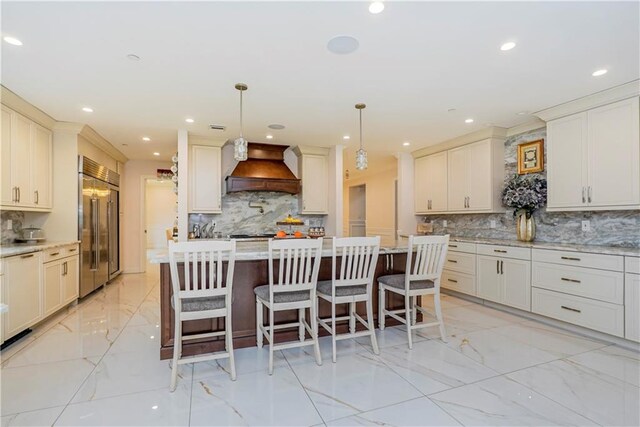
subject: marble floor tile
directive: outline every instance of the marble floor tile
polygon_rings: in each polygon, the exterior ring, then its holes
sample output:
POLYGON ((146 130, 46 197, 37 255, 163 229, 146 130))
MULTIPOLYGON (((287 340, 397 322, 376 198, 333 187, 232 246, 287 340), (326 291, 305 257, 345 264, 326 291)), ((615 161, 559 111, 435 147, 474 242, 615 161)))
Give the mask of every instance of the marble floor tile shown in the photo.
POLYGON ((371 353, 365 352, 339 358, 336 364, 327 361, 321 366, 310 364, 294 365, 293 370, 312 400, 325 422, 336 419, 375 409, 421 396, 420 392, 371 353))
POLYGON ((68 405, 58 419, 55 425, 60 426, 185 426, 189 424, 191 393, 191 384, 179 383, 175 392, 171 393, 167 387, 156 390, 107 398, 68 405))
MULTIPOLYGON (((169 360, 160 360, 156 357, 149 357, 145 352, 111 353, 104 356, 93 371, 79 389, 72 401, 74 403, 157 389, 164 387, 168 390, 170 385, 171 371, 169 360)), ((179 365, 178 381, 191 384, 193 364, 179 365)))
MULTIPOLYGON (((247 348, 235 349, 234 353, 236 369, 236 373, 239 375, 257 372, 266 374, 268 369, 268 358, 269 356, 268 347, 263 347, 261 350, 256 347, 249 347, 247 348)), ((229 376, 229 359, 220 359, 203 362, 193 364, 193 373, 194 379, 198 379, 210 377, 218 375, 229 376)), ((274 371, 277 371, 279 367, 288 366, 287 361, 281 351, 274 351, 274 371)))
POLYGON ((557 356, 557 358, 562 358, 607 346, 607 344, 599 341, 580 336, 564 330, 532 321, 527 321, 522 323, 492 329, 491 332, 507 337, 512 341, 518 342, 539 349, 557 356))
MULTIPOLYGON (((282 351, 287 361, 291 366, 295 365, 311 363, 316 364, 313 344, 308 346, 288 349, 282 351)), ((338 360, 343 357, 359 353, 367 353, 368 349, 361 345, 356 340, 350 339, 345 340, 340 340, 336 342, 336 352, 338 360)), ((332 344, 330 335, 319 338, 322 361, 332 363, 332 344)))
POLYGON ((576 363, 606 374, 639 387, 640 385, 640 353, 624 349, 618 346, 612 345, 593 351, 570 357, 569 360, 576 363))
POLYGON ((136 313, 133 315, 128 324, 128 326, 155 325, 160 323, 160 305, 158 302, 145 300, 140 306, 136 313))
POLYGON ((52 426, 66 406, 58 406, 55 407, 9 415, 1 417, 0 424, 3 427, 35 426, 52 426))
POLYGON ((570 360, 559 360, 508 374, 508 377, 584 416, 599 424, 606 425, 627 425, 636 426, 640 424, 640 388, 570 360))
MULTIPOLYGON (((403 344, 408 347, 408 341, 406 329, 404 326, 395 326, 393 327, 388 327, 383 331, 376 329, 377 344, 380 349, 403 344)), ((356 339, 357 342, 368 349, 369 351, 373 351, 370 337, 361 337, 356 339)), ((429 339, 425 336, 418 334, 417 331, 413 331, 412 336, 413 342, 417 342, 429 339)))
POLYGON ((63 405, 68 403, 84 381, 96 366, 98 360, 82 359, 77 359, 48 363, 44 363, 13 368, 2 368, 1 401, 2 415, 6 415, 63 405))
POLYGON ((191 408, 191 425, 224 426, 246 425, 307 426, 319 424, 322 420, 313 404, 289 367, 283 367, 270 376, 263 372, 239 375, 236 381, 231 381, 226 375, 194 380, 191 408))
POLYGON ((462 334, 449 340, 447 346, 484 365, 500 373, 505 373, 558 359, 558 355, 494 332, 494 328, 462 334))
POLYGON ((132 352, 137 352, 150 354, 150 356, 159 358, 160 346, 160 330, 159 325, 144 325, 140 326, 128 326, 123 329, 116 341, 109 350, 109 354, 132 352))
POLYGON ((328 422, 328 426, 405 426, 456 426, 460 425, 456 420, 426 397, 422 397, 360 414, 328 422))
POLYGON ((544 426, 557 425, 564 426, 569 425, 573 426, 596 425, 591 421, 514 381, 504 377, 497 377, 443 392, 430 396, 433 401, 464 425, 483 426, 544 426))
POLYGON ((460 386, 498 375, 498 373, 480 364, 436 341, 422 341, 414 344, 413 349, 409 350, 408 347, 402 345, 385 349, 379 357, 387 365, 424 394, 429 394, 460 386))
MULTIPOLYGON (((461 306, 471 305, 475 304, 474 302, 443 293, 440 294, 441 302, 441 306, 443 310, 461 306)), ((434 300, 433 296, 423 296, 421 306, 428 309, 433 310, 434 308, 434 300)))
POLYGON ((452 309, 443 310, 445 326, 468 332, 509 325, 525 321, 526 319, 497 310, 476 304, 450 308, 452 309))

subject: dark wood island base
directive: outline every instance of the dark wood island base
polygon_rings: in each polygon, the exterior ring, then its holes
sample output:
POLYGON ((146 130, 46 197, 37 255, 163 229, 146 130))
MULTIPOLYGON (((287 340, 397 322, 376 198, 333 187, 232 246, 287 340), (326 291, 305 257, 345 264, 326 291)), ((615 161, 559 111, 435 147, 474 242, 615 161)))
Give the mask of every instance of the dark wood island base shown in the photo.
MULTIPOLYGON (((236 262, 234 276, 232 309, 234 348, 239 348, 256 346, 256 308, 254 288, 268 283, 268 260, 245 260, 236 262)), ((169 359, 173 356, 174 312, 171 306, 172 290, 169 263, 160 263, 161 328, 161 340, 160 359, 169 359)), ((403 273, 406 261, 406 254, 398 253, 396 254, 381 254, 378 260, 373 287, 373 304, 375 323, 377 327, 378 297, 377 278, 382 275, 403 273)), ((189 341, 183 344, 183 355, 188 356, 224 350, 224 336, 199 340, 189 341)), ((185 321, 182 328, 185 334, 192 334, 224 330, 224 319, 185 321)), ((385 298, 387 309, 404 309, 404 299, 400 296, 387 291, 385 298)), ((318 280, 331 280, 331 256, 322 258, 318 280)), ((298 328, 276 332, 276 342, 298 340, 298 328)), ((297 312, 293 310, 285 312, 275 313, 275 323, 297 322, 297 312)), ((328 302, 319 300, 319 313, 322 318, 331 316, 331 308, 328 302)), ((336 316, 345 316, 348 311, 348 304, 337 305, 336 316)), ((338 333, 348 332, 348 322, 338 323, 338 333)), ((357 303, 357 313, 364 317, 366 312, 364 303, 357 303)), ((389 317, 386 321, 386 325, 393 326, 400 323, 389 317)), ((328 335, 326 330, 319 328, 319 336, 328 335)), ((357 321, 358 330, 364 329, 357 321)))

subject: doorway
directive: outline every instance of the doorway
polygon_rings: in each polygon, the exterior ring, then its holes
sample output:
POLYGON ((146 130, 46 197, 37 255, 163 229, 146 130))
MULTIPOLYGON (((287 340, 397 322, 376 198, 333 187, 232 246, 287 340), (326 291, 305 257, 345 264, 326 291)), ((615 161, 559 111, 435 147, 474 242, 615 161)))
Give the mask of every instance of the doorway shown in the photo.
POLYGON ((349 187, 349 235, 352 237, 362 237, 366 236, 366 184, 349 187))
POLYGON ((165 250, 168 244, 167 230, 172 230, 176 216, 176 196, 173 190, 174 185, 171 180, 161 180, 154 178, 146 178, 144 185, 143 231, 143 253, 150 254, 156 251, 165 250))

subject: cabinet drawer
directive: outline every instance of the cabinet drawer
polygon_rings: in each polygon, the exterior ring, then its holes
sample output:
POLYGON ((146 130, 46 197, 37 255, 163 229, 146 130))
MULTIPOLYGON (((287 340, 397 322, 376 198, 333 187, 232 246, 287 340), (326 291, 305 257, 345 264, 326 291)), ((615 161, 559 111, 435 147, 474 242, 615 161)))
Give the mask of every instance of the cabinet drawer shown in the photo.
POLYGON ((532 288, 532 312, 581 326, 613 335, 622 337, 624 329, 624 307, 620 305, 599 301, 537 288, 532 288))
POLYGON ((623 273, 605 270, 599 270, 580 267, 576 267, 545 263, 534 262, 533 267, 532 286, 547 289, 608 302, 616 304, 623 304, 624 286, 624 278, 623 273))
POLYGON ((448 245, 448 251, 451 252, 455 251, 456 252, 460 252, 476 254, 476 247, 477 245, 475 243, 450 241, 448 245))
POLYGON ((625 272, 628 273, 640 274, 640 257, 632 257, 626 256, 625 259, 625 272))
POLYGON ((532 253, 534 261, 546 262, 559 264, 576 266, 623 272, 624 263, 623 256, 595 254, 578 252, 541 249, 533 249, 532 253))
POLYGON ((445 263, 444 268, 451 271, 469 274, 474 275, 476 271, 476 256, 472 254, 457 252, 448 252, 445 263))
POLYGON ((78 254, 78 244, 70 244, 72 245, 67 245, 50 249, 44 251, 43 259, 43 263, 54 261, 70 256, 78 254))
POLYGON ((492 245, 479 244, 477 247, 477 253, 480 255, 486 255, 527 260, 531 260, 531 252, 530 248, 492 245))
POLYGON ((441 281, 441 286, 445 288, 457 291, 463 293, 476 296, 476 290, 475 277, 471 275, 460 273, 444 270, 442 274, 441 281))

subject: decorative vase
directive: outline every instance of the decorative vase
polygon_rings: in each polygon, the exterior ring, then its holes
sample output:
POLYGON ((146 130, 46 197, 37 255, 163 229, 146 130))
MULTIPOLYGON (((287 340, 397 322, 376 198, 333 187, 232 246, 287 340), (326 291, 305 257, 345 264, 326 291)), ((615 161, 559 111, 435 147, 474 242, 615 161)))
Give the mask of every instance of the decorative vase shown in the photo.
POLYGON ((536 231, 534 218, 532 213, 529 213, 525 210, 518 210, 516 213, 516 223, 517 239, 526 242, 530 242, 534 240, 536 231))

